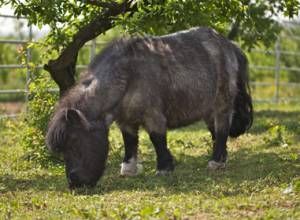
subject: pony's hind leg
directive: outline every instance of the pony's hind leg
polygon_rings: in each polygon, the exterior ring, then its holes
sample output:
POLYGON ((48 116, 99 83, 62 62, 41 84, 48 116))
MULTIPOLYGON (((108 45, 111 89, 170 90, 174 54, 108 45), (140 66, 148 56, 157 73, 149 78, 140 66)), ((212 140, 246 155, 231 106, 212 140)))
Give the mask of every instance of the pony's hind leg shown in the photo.
POLYGON ((167 146, 167 138, 166 136, 167 132, 166 121, 165 117, 161 114, 155 113, 157 114, 152 114, 148 117, 146 118, 145 127, 147 131, 149 134, 151 141, 153 144, 156 152, 157 158, 157 175, 165 175, 173 171, 174 170, 174 166, 173 157, 167 146))
POLYGON ((211 131, 212 135, 213 143, 213 151, 212 158, 209 162, 207 167, 211 170, 215 170, 225 168, 227 156, 227 145, 226 145, 229 134, 230 124, 230 120, 231 114, 226 111, 227 112, 220 113, 216 115, 215 120, 214 127, 214 131, 211 131))
MULTIPOLYGON (((138 140, 138 127, 128 126, 123 126, 121 127, 120 128, 122 133, 124 144, 125 149, 125 153, 123 161, 121 165, 121 170, 120 172, 122 176, 134 176, 138 174, 139 170, 138 162, 137 156, 138 140)), ((141 166, 140 169, 142 168, 141 166)))

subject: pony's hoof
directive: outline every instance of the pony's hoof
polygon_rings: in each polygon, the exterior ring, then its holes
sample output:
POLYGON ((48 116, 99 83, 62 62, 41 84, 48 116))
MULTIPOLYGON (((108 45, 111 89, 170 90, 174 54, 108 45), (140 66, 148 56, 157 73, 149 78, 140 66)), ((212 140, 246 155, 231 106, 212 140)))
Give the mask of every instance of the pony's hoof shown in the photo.
POLYGON ((212 160, 208 162, 208 164, 207 168, 212 171, 220 169, 225 169, 226 165, 226 163, 224 162, 217 162, 213 160, 212 160))
POLYGON ((135 176, 143 172, 143 168, 142 164, 137 163, 137 160, 133 158, 131 159, 130 159, 128 163, 124 162, 121 164, 121 168, 120 172, 121 176, 135 176))
POLYGON ((173 171, 171 170, 157 170, 156 172, 156 176, 166 176, 170 175, 173 171))

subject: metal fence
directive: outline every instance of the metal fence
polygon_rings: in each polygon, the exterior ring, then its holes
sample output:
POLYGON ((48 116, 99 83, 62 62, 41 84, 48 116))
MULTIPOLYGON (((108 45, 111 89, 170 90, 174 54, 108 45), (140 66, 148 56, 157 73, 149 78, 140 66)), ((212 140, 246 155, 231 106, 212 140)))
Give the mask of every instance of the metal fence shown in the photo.
MULTIPOLYGON (((255 97, 254 101, 274 102, 287 101, 300 101, 300 93, 295 97, 291 97, 287 98, 281 96, 280 91, 281 88, 289 87, 300 88, 300 83, 292 82, 281 82, 281 71, 293 71, 297 74, 300 74, 300 66, 287 67, 281 64, 281 56, 300 56, 300 51, 286 51, 281 49, 281 40, 279 36, 273 50, 268 50, 254 49, 251 53, 265 54, 265 55, 274 57, 275 61, 274 65, 264 65, 250 64, 250 75, 252 70, 261 71, 269 71, 273 72, 273 80, 268 82, 262 81, 251 81, 251 85, 252 89, 270 87, 275 87, 272 97, 265 98, 255 97)), ((12 89, 7 89, 5 90, 0 88, 0 95, 7 94, 25 94, 25 104, 27 104, 29 92, 28 86, 30 81, 31 75, 31 70, 29 64, 31 61, 31 51, 30 47, 25 46, 32 41, 33 37, 33 28, 30 24, 27 29, 28 36, 26 40, 0 40, 0 44, 8 44, 23 45, 26 47, 26 64, 0 64, 0 69, 26 69, 26 83, 24 84, 24 88, 12 89)), ((95 39, 86 45, 90 48, 90 60, 94 57, 96 52, 96 48, 98 44, 95 39)), ((15 19, 16 21, 17 17, 9 15, 0 15, 0 18, 5 19, 15 19)), ((2 114, 0 118, 7 117, 15 117, 18 115, 10 114, 6 115, 2 114)), ((296 36, 289 36, 296 41, 300 41, 300 37, 296 36)), ((77 68, 86 68, 86 65, 78 65, 77 68)), ((27 18, 21 17, 20 19, 25 19, 27 18)), ((40 65, 38 68, 42 68, 40 65)), ((299 25, 297 24, 291 24, 294 25, 299 25)), ((100 44, 103 45, 103 42, 100 44)))
MULTIPOLYGON (((297 49, 293 50, 286 50, 282 49, 282 41, 287 40, 291 40, 300 46, 300 36, 296 36, 292 34, 288 36, 278 36, 273 48, 264 50, 260 49, 253 49, 250 54, 254 54, 256 53, 265 55, 274 58, 274 65, 269 65, 265 64, 263 65, 259 65, 252 63, 249 64, 250 70, 250 77, 254 70, 258 70, 262 72, 269 71, 273 72, 273 82, 257 81, 251 81, 251 85, 252 89, 256 87, 274 87, 274 91, 272 96, 266 99, 264 99, 257 97, 253 101, 260 102, 258 101, 267 102, 272 102, 276 103, 281 102, 300 102, 300 62, 293 66, 286 66, 282 61, 284 56, 287 57, 299 57, 300 61, 300 53, 297 49), (299 78, 299 81, 291 82, 292 81, 282 80, 283 76, 287 74, 287 72, 291 72, 299 78), (295 88, 299 89, 299 92, 294 93, 292 97, 290 96, 284 96, 281 91, 292 88, 296 89, 295 88)), ((281 24, 284 28, 284 30, 289 30, 290 27, 296 27, 300 29, 300 23, 294 22, 282 22, 281 24)))
MULTIPOLYGON (((26 57, 27 57, 25 65, 15 64, 0 64, 0 69, 13 69, 26 68, 26 82, 23 89, 12 89, 4 90, 0 89, 0 95, 3 94, 9 94, 24 93, 26 97, 25 100, 26 104, 28 100, 29 88, 28 90, 28 85, 31 73, 30 70, 28 63, 29 64, 31 56, 31 52, 30 48, 26 47, 26 57)), ((31 24, 28 28, 28 39, 26 40, 0 40, 0 44, 10 44, 21 45, 25 45, 30 42, 31 42, 32 38, 32 27, 31 24)), ((11 19, 17 19, 15 16, 7 15, 0 15, 0 18, 11 19)), ((14 117, 17 115, 13 114, 8 114, 10 115, 0 115, 0 119, 2 117, 14 117)), ((19 19, 25 19, 27 18, 21 17, 19 19)))
MULTIPOLYGON (((32 75, 30 65, 29 65, 31 61, 31 52, 32 54, 31 48, 26 46, 27 45, 31 43, 33 39, 33 27, 32 25, 28 25, 27 32, 27 36, 28 36, 26 40, 6 40, 0 39, 0 44, 6 44, 21 45, 25 46, 26 50, 26 60, 25 64, 4 64, 0 63, 0 70, 3 69, 26 69, 26 81, 23 88, 13 89, 1 89, 0 87, 0 96, 4 94, 21 94, 25 95, 25 106, 28 102, 29 91, 29 87, 30 79, 32 75)), ((98 42, 97 43, 95 39, 90 42, 84 46, 90 48, 90 60, 92 60, 96 53, 96 50, 97 46, 102 45, 107 43, 103 42, 98 42)), ((25 17, 21 17, 17 18, 16 16, 8 15, 0 15, 0 19, 11 19, 15 20, 22 19, 27 19, 25 17)), ((19 115, 17 114, 1 114, 1 111, 0 114, 0 119, 3 118, 12 117, 16 117, 19 115)), ((87 65, 77 65, 76 68, 79 69, 83 69, 87 68, 87 65)), ((51 89, 51 91, 58 92, 58 89, 51 89)), ((42 69, 42 66, 37 66, 38 69, 42 69)))

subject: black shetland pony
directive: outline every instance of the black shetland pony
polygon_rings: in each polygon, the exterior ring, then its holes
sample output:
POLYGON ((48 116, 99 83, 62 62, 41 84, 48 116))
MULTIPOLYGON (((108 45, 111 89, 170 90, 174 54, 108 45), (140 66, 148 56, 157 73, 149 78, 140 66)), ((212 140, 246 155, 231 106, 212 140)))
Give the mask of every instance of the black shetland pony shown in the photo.
POLYGON ((138 130, 141 126, 146 129, 155 148, 157 159, 157 171, 160 175, 174 170, 173 158, 167 146, 166 134, 168 129, 176 128, 187 125, 200 120, 204 120, 212 136, 213 142, 213 152, 212 157, 208 164, 208 168, 213 169, 224 168, 227 156, 226 144, 228 136, 237 137, 249 129, 253 120, 252 102, 248 83, 247 60, 242 51, 234 44, 209 28, 200 27, 159 37, 153 37, 121 39, 110 44, 89 66, 87 74, 61 99, 50 122, 46 139, 47 145, 51 150, 63 153, 65 161, 67 178, 70 188, 84 186, 94 186, 103 173, 108 153, 108 135, 109 125, 115 120, 119 126, 123 136, 125 148, 125 154, 121 169, 121 174, 131 176, 138 173, 137 164, 138 130))

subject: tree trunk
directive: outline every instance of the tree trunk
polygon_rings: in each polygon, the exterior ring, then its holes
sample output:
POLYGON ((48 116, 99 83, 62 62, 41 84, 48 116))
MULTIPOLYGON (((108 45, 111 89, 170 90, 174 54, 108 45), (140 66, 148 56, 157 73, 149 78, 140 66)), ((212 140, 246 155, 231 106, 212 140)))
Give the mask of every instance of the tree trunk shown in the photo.
POLYGON ((58 58, 54 60, 50 60, 47 64, 44 65, 44 69, 49 72, 52 78, 56 83, 59 87, 61 97, 67 90, 73 86, 75 82, 75 78, 76 64, 79 50, 86 42, 91 40, 113 27, 113 18, 118 15, 127 12, 133 12, 137 10, 136 6, 131 7, 131 0, 122 2, 121 4, 113 4, 112 7, 107 7, 101 14, 88 24, 80 29, 74 36, 72 41, 62 52, 58 58))
POLYGON ((46 64, 44 65, 44 69, 48 71, 53 79, 59 87, 60 97, 70 88, 74 85, 75 81, 75 77, 76 65, 77 54, 70 54, 70 60, 65 63, 60 62, 61 59, 62 61, 62 55, 58 58, 55 60, 51 60, 46 64))

